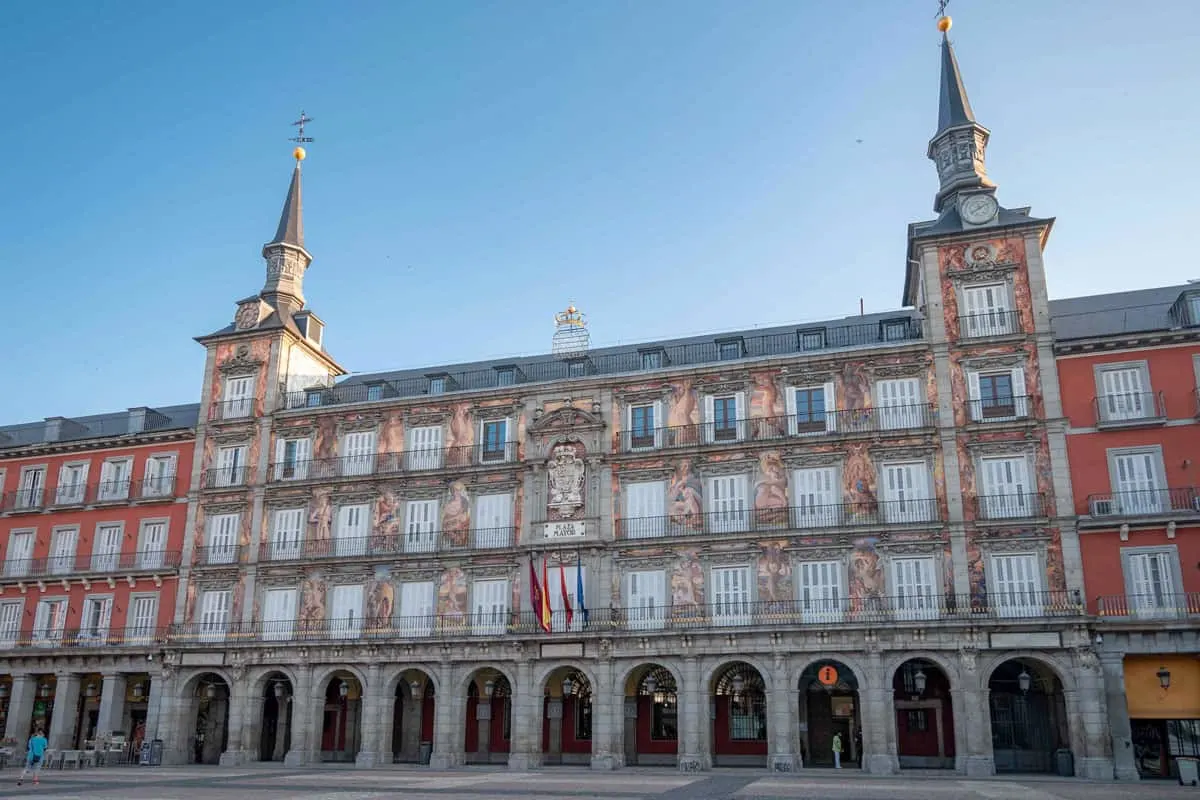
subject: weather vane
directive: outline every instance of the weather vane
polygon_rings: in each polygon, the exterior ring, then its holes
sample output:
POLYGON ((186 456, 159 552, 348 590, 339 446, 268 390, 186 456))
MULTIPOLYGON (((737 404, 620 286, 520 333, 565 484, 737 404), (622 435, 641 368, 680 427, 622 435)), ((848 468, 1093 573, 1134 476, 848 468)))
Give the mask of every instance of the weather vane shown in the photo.
MULTIPOLYGON (((302 144, 314 142, 313 138, 305 136, 305 124, 314 121, 302 110, 299 119, 291 124, 298 127, 298 136, 288 139, 299 144, 293 151, 293 155, 297 162, 302 161, 306 156, 306 151, 302 144)), ((297 163, 297 170, 299 167, 299 163, 297 163)))
POLYGON ((941 17, 946 16, 946 8, 950 0, 938 0, 938 13, 934 16, 941 17))

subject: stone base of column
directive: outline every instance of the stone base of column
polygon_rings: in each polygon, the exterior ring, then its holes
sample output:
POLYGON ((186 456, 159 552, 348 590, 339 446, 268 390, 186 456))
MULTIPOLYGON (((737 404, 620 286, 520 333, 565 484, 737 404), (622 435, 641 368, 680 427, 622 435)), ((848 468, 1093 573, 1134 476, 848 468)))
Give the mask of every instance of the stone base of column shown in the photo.
POLYGON ((509 769, 515 771, 525 771, 538 768, 542 766, 542 755, 539 753, 519 753, 515 752, 510 754, 508 762, 509 769))
POLYGON ((433 752, 430 757, 429 768, 443 770, 465 766, 466 760, 464 752, 450 753, 445 753, 433 752))
POLYGON ((771 772, 786 773, 796 772, 802 765, 800 757, 794 754, 778 753, 771 756, 769 764, 771 772))
POLYGON ((610 771, 618 769, 623 766, 622 759, 612 754, 601 754, 597 755, 592 755, 590 764, 591 770, 604 771, 610 771))
POLYGON ((863 770, 869 774, 880 775, 890 775, 895 774, 899 771, 897 761, 893 756, 886 754, 873 754, 865 756, 863 763, 863 770))
POLYGON ((711 757, 690 754, 678 756, 678 771, 688 773, 704 771, 711 769, 711 757))
POLYGON ((1140 781, 1140 775, 1135 767, 1127 767, 1115 766, 1115 779, 1118 781, 1140 781))
POLYGON ((219 766, 240 766, 248 762, 247 755, 244 751, 238 750, 227 750, 220 755, 219 766))
POLYGON ((288 767, 295 767, 305 765, 306 761, 303 751, 296 749, 291 749, 284 755, 283 764, 288 767))
POLYGON ((965 774, 970 777, 989 777, 995 775, 995 767, 993 758, 989 756, 980 756, 967 756, 964 762, 965 774))
POLYGON ((1075 763, 1076 777, 1094 780, 1112 780, 1114 775, 1114 766, 1112 760, 1104 757, 1080 758, 1075 763))
POLYGON ((356 755, 355 760, 355 768, 374 768, 378 762, 377 754, 373 752, 360 750, 356 755))

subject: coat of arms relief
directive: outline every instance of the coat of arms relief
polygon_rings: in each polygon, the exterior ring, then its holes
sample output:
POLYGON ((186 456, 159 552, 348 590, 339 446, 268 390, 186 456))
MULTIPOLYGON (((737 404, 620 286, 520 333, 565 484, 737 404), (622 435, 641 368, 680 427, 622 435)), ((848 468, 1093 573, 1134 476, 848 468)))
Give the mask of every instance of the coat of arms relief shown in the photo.
POLYGON ((576 446, 569 444, 560 444, 552 450, 550 463, 548 468, 549 482, 549 497, 548 508, 554 510, 560 518, 567 519, 575 517, 583 507, 584 495, 585 465, 578 455, 576 446))

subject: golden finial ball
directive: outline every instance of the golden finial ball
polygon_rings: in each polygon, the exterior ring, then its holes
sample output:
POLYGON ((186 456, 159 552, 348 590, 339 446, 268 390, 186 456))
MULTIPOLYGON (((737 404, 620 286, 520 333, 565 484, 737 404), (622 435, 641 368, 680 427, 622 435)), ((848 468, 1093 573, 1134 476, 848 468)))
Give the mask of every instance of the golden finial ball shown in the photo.
POLYGON ((576 307, 572 304, 568 306, 567 311, 568 314, 572 314, 576 313, 576 307))
POLYGON ((293 156, 296 161, 303 161, 306 157, 306 152, 304 148, 297 146, 293 152, 293 156))
POLYGON ((951 17, 947 15, 939 18, 937 22, 937 28, 940 32, 945 33, 949 31, 952 25, 952 21, 951 17))

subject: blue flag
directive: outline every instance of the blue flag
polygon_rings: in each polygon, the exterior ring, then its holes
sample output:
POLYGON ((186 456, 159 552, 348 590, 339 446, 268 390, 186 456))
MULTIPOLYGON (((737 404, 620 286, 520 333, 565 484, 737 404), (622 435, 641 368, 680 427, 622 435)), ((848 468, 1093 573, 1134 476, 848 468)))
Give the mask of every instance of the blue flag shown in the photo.
POLYGON ((577 563, 576 610, 582 617, 583 626, 586 627, 588 623, 588 611, 584 597, 583 564, 577 553, 577 563))

